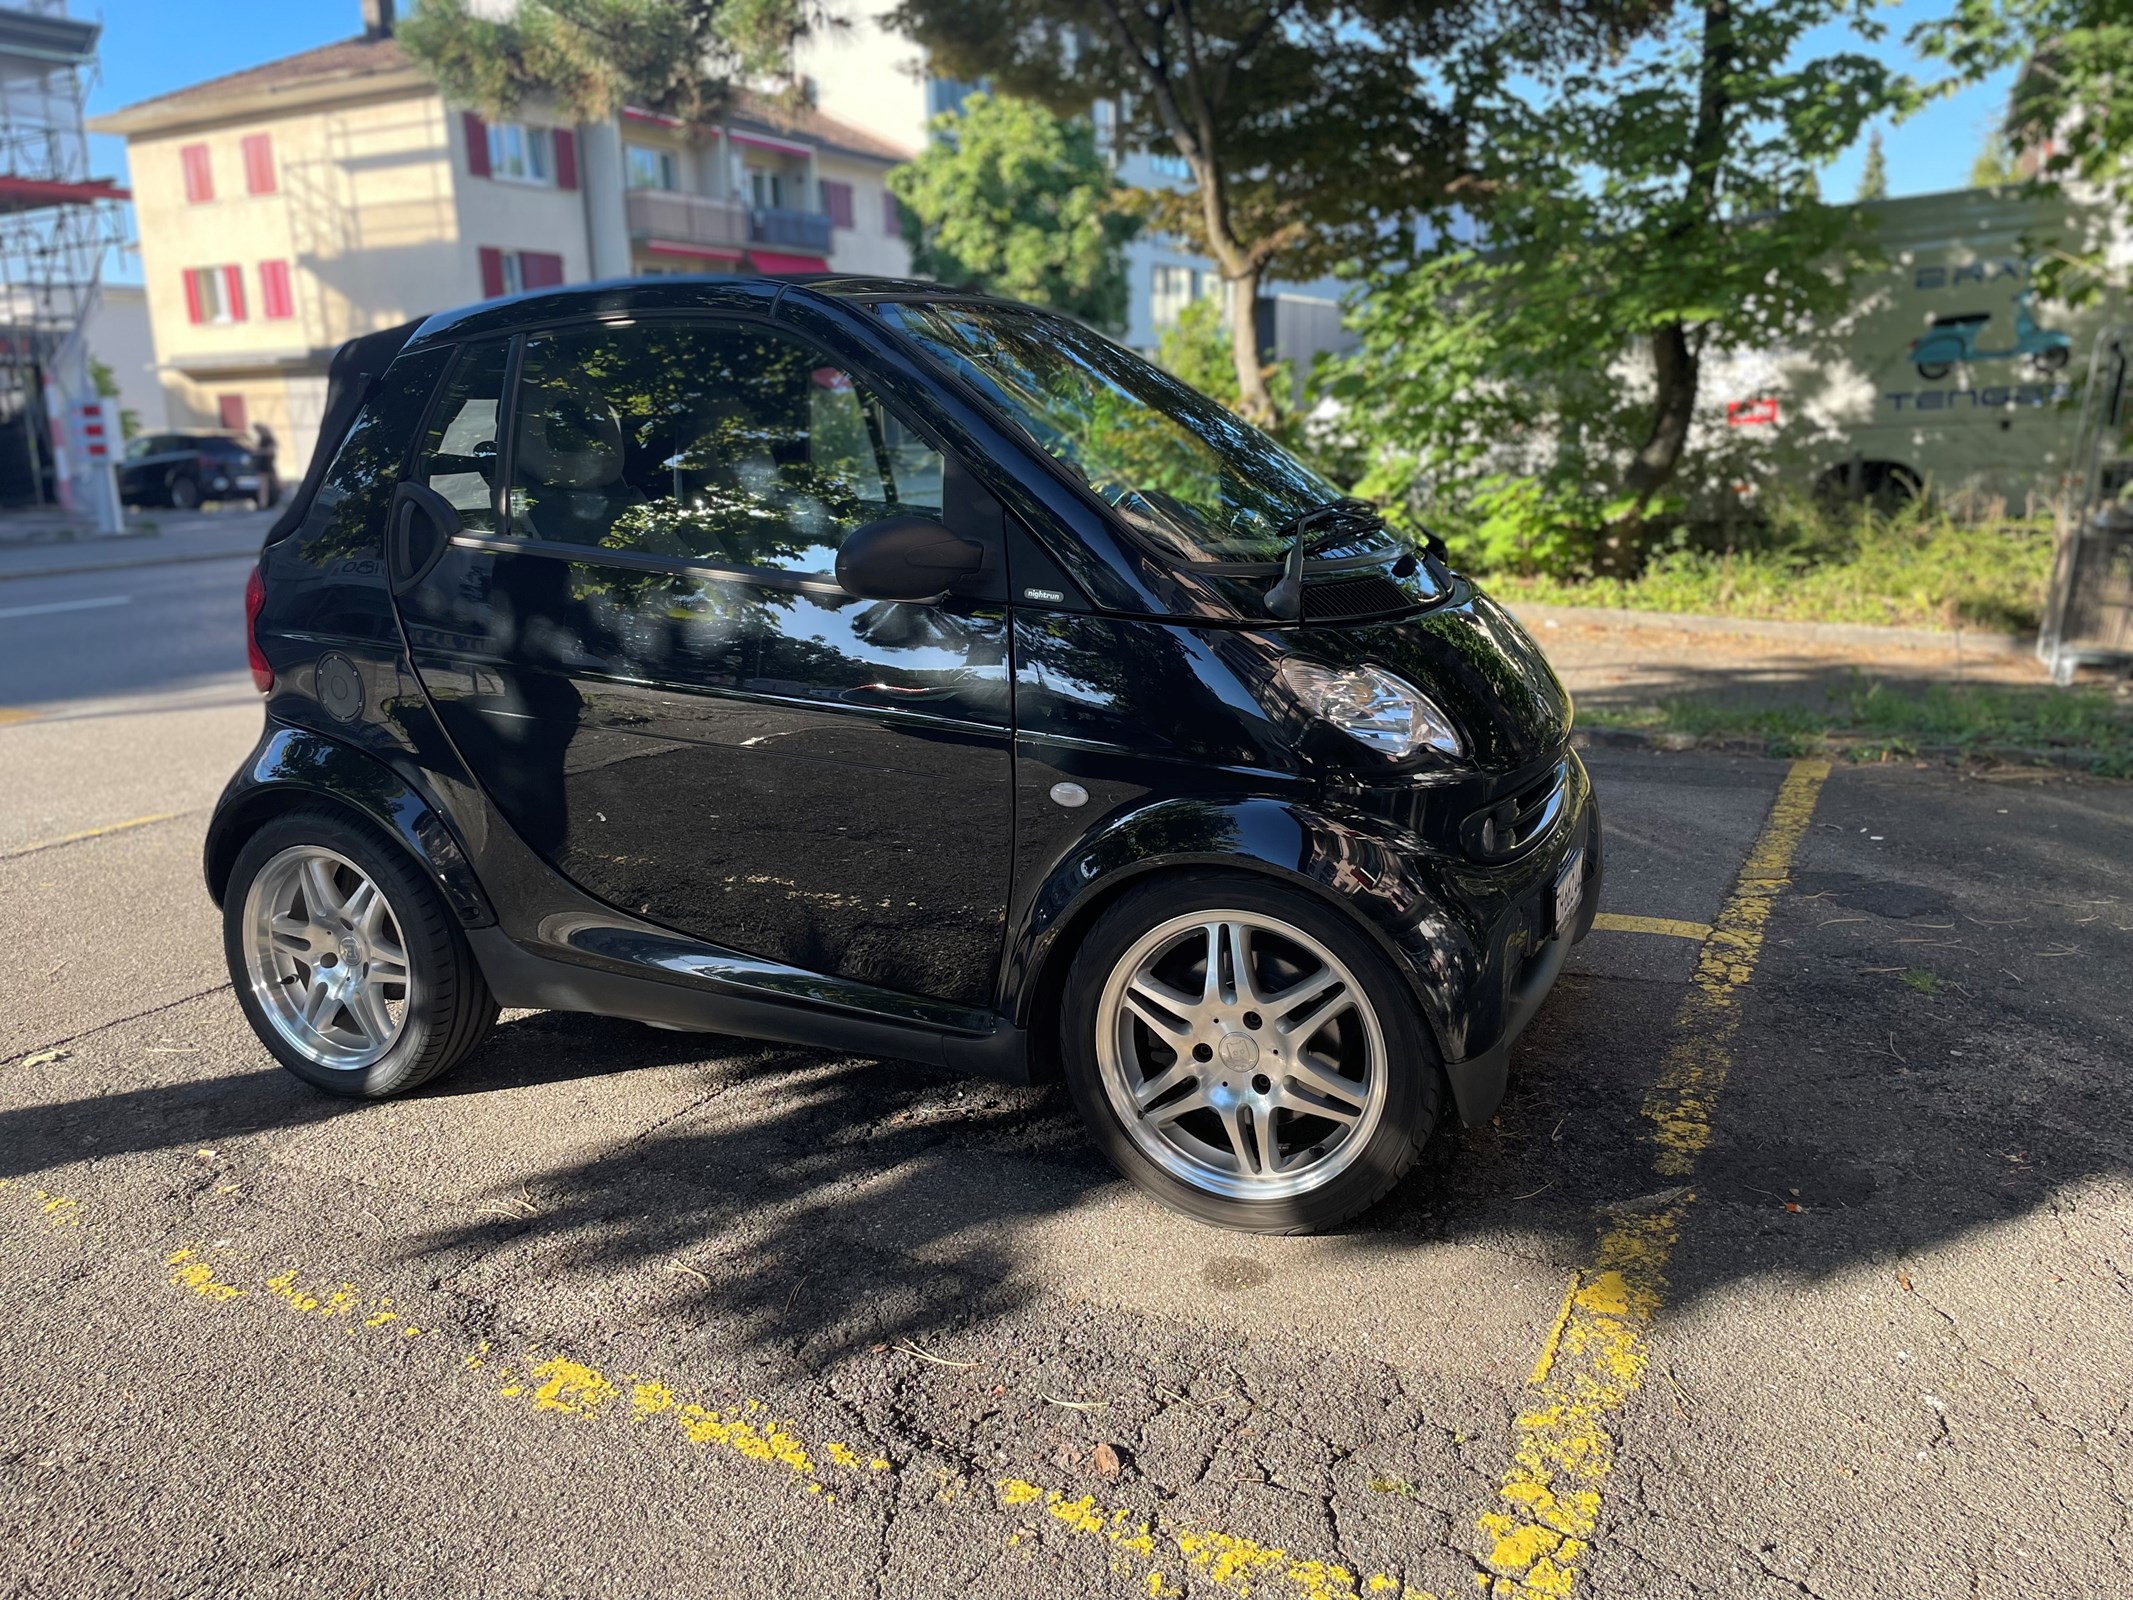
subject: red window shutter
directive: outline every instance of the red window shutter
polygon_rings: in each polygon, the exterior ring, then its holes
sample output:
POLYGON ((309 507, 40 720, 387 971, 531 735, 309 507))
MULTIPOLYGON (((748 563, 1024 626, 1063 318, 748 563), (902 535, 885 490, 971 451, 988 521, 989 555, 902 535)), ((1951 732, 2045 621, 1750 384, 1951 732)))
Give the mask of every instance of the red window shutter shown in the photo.
POLYGON ((242 394, 220 394, 218 398, 218 411, 221 424, 224 429, 240 433, 246 430, 248 421, 246 400, 242 394))
POLYGON ((248 194, 253 195, 273 194, 276 190, 277 184, 270 135, 262 133, 245 137, 241 142, 248 194))
POLYGON ((825 180, 821 184, 823 208, 830 218, 834 227, 850 229, 854 221, 854 192, 852 184, 825 180))
POLYGON ((564 281, 564 262, 560 254, 527 251, 520 254, 522 284, 528 289, 560 286, 564 281))
POLYGON ((559 189, 575 190, 579 187, 575 133, 568 129, 558 128, 553 131, 553 143, 556 179, 559 189))
POLYGON ((473 176, 488 177, 491 172, 486 124, 475 112, 467 111, 462 116, 468 168, 473 176))
POLYGON ((199 279, 194 271, 188 269, 183 275, 184 289, 189 321, 194 324, 200 324, 203 320, 204 314, 199 279))
POLYGON ((490 298, 501 296, 505 289, 503 255, 501 250, 493 247, 481 247, 479 251, 481 286, 483 297, 490 298))
POLYGON ((187 200, 191 203, 204 203, 213 199, 212 169, 209 148, 204 142, 181 147, 181 163, 187 200))
POLYGON ((289 266, 285 260, 269 260, 261 263, 259 268, 262 314, 267 320, 288 320, 294 313, 289 266))
POLYGON ((235 266, 227 266, 222 269, 224 277, 224 293, 231 320, 237 322, 245 321, 246 308, 241 270, 235 266))
POLYGON ((885 190, 883 196, 883 224, 885 233, 894 236, 900 236, 902 232, 902 221, 899 203, 895 195, 885 190))

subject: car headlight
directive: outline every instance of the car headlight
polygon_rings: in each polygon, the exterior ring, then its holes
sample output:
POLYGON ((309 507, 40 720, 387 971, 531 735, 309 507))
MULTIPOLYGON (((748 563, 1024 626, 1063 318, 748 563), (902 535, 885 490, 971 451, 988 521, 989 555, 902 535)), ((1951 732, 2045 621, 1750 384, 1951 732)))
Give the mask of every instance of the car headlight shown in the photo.
POLYGON ((1463 740, 1441 709, 1424 694, 1390 672, 1375 666, 1338 669, 1293 659, 1284 662, 1278 671, 1282 684, 1303 711, 1334 726, 1378 754, 1397 762, 1426 749, 1454 758, 1463 753, 1463 740))

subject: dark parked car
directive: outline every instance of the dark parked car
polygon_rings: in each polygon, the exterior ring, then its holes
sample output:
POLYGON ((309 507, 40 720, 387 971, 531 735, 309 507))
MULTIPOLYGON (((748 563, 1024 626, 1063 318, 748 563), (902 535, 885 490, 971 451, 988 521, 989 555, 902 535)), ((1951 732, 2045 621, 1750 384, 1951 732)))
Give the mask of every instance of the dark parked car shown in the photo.
POLYGON ((250 500, 262 507, 272 504, 272 476, 241 436, 217 432, 162 432, 138 436, 127 444, 119 469, 120 496, 126 505, 167 506, 187 511, 210 501, 250 500))
POLYGON ((1183 1212, 1233 1228, 1326 1227, 1372 1203, 1406 1171, 1443 1113, 1485 1123, 1505 1090, 1507 1052, 1594 916, 1602 840, 1565 693, 1528 635, 1472 584, 1224 410, 1106 339, 1055 315, 917 282, 825 280, 659 280, 530 293, 355 341, 336 358, 319 458, 270 536, 248 594, 253 672, 267 697, 265 734, 218 804, 205 853, 238 996, 267 1049, 313 1085, 364 1097, 406 1092, 464 1059, 503 1006, 579 1010, 1067 1084, 1097 1143, 1128 1176, 1183 1212))

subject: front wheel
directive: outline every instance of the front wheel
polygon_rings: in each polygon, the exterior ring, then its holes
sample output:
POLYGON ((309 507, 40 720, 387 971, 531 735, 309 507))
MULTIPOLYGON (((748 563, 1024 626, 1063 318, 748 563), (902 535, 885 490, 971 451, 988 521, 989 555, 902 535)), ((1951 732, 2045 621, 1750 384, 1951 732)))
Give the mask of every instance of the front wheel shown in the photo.
POLYGON ((1124 1175, 1172 1208, 1213 1225, 1248 1231, 1300 1234, 1334 1226, 1376 1202, 1412 1167, 1437 1120, 1444 1090, 1441 1070, 1408 988, 1366 935, 1339 913, 1302 892, 1238 876, 1199 875, 1157 881, 1130 892, 1093 927, 1070 975, 1062 1004, 1062 1056, 1069 1088, 1096 1142, 1124 1175))
POLYGON ((274 818, 258 830, 237 857, 224 898, 226 957, 240 1003, 256 1034, 281 1064, 318 1088, 350 1097, 381 1098, 408 1091, 458 1064, 485 1035, 498 1010, 460 929, 440 896, 399 849, 373 827, 335 811, 306 808, 274 818))
POLYGON ((173 478, 169 484, 168 495, 171 506, 175 509, 185 511, 197 509, 201 502, 200 490, 197 483, 189 477, 179 476, 173 478))

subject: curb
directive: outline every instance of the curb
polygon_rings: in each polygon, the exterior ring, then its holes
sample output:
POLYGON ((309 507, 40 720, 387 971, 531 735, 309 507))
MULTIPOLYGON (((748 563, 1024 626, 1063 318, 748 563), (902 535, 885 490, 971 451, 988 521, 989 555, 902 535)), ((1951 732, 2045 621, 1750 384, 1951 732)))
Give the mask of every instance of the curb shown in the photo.
POLYGON ((159 555, 143 560, 99 562, 21 570, 0 570, 0 582, 50 577, 74 576, 98 573, 123 573, 156 566, 257 558, 258 550, 250 546, 236 550, 159 555))
POLYGON ((1947 653, 2026 655, 2035 650, 2036 636, 1972 630, 1940 630, 1872 625, 1801 622, 1519 602, 1506 607, 1530 632, 1550 620, 1562 623, 1742 635, 1795 642, 1931 650, 1947 653))
MULTIPOLYGON (((1606 748, 1670 754, 1698 751, 1784 760, 1798 751, 1773 752, 1770 740, 1709 735, 1701 736, 1678 731, 1649 732, 1635 729, 1603 727, 1574 729, 1571 742, 1576 749, 1606 748)), ((1907 759, 1936 760, 1955 766, 1977 763, 2053 768, 2077 775, 2096 776, 2092 757, 2070 750, 1939 744, 1918 744, 1899 753, 1907 759)), ((1886 752, 1891 742, 1833 733, 1802 742, 1837 760, 1850 760, 1852 750, 1868 746, 1886 752)))

